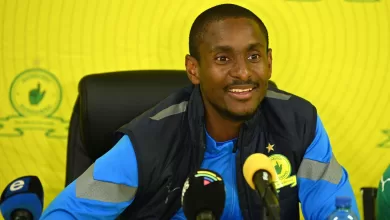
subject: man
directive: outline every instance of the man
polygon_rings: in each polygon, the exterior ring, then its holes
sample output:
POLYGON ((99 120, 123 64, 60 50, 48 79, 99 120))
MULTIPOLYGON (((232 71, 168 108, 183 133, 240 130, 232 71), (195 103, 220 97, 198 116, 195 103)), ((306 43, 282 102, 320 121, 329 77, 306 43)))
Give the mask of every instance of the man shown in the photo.
POLYGON ((376 216, 378 220, 390 220, 390 165, 386 170, 381 178, 378 188, 376 202, 376 216))
POLYGON ((353 198, 353 209, 357 212, 356 204, 346 171, 337 162, 332 153, 328 137, 314 106, 301 98, 277 89, 267 90, 272 70, 272 51, 268 46, 268 32, 262 21, 249 10, 232 4, 225 4, 210 8, 197 17, 190 31, 189 44, 190 55, 185 56, 186 71, 190 80, 194 85, 171 95, 156 106, 118 130, 123 136, 111 150, 99 159, 83 174, 60 194, 45 211, 42 219, 112 219, 121 214, 129 219, 185 219, 180 203, 181 189, 187 177, 201 167, 216 171, 223 177, 226 187, 226 201, 222 219, 262 219, 261 201, 255 191, 251 190, 243 178, 242 167, 245 159, 253 153, 263 153, 269 156, 273 161, 281 183, 278 188, 281 208, 281 219, 299 219, 299 201, 306 219, 326 219, 333 210, 336 196, 349 196, 353 198))

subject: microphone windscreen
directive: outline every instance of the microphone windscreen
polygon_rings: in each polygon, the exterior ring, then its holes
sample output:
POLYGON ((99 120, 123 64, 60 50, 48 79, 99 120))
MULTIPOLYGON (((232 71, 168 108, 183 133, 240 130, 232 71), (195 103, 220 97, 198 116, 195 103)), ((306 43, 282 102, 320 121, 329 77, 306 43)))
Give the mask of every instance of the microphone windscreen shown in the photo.
POLYGON ((194 220, 199 213, 206 211, 211 211, 217 220, 221 218, 224 209, 225 203, 225 186, 222 177, 218 174, 212 171, 204 169, 201 169, 187 179, 183 187, 182 196, 182 205, 185 216, 190 220, 194 220))
POLYGON ((261 170, 266 171, 270 174, 273 182, 276 182, 278 179, 274 166, 272 165, 272 161, 265 155, 260 153, 256 153, 249 156, 246 160, 243 166, 243 173, 246 180, 249 185, 252 189, 255 189, 255 185, 253 181, 253 178, 256 172, 261 170))
POLYGON ((7 185, 7 186, 2 193, 0 200, 0 209, 3 216, 5 220, 11 219, 11 215, 13 211, 20 209, 29 211, 32 215, 34 220, 39 218, 41 216, 43 207, 43 188, 41 183, 38 177, 34 176, 25 176, 16 179, 7 185))

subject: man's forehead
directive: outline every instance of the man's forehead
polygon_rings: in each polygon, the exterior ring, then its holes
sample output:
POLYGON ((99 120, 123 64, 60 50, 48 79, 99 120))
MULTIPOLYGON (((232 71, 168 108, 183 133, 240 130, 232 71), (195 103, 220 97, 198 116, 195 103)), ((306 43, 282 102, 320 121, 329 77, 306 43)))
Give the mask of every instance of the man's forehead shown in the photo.
POLYGON ((261 30, 258 24, 254 20, 247 18, 229 18, 226 19, 210 22, 205 28, 203 36, 201 42, 209 47, 222 46, 228 46, 231 44, 260 44, 265 46, 266 44, 265 34, 261 30))

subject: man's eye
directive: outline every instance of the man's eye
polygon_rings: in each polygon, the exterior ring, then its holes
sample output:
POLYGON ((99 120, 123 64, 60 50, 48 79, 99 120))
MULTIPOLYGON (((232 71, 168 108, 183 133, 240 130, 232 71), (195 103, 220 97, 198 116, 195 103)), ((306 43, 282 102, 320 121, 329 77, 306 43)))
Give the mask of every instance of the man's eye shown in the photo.
POLYGON ((253 60, 259 60, 260 59, 260 55, 258 54, 252 54, 254 55, 250 55, 248 59, 253 60))
POLYGON ((215 59, 219 62, 225 62, 229 61, 229 58, 228 58, 224 56, 220 56, 215 59))

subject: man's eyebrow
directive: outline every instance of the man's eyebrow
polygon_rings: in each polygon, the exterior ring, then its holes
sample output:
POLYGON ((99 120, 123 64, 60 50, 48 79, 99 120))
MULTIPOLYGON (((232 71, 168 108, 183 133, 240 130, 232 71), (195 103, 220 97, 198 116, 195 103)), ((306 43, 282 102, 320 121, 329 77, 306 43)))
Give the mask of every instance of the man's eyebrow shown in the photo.
POLYGON ((231 51, 234 49, 230 46, 224 45, 216 45, 218 46, 214 46, 211 48, 211 52, 226 52, 231 51))
MULTIPOLYGON (((226 52, 233 51, 233 48, 231 46, 225 45, 216 45, 211 48, 210 52, 226 52)), ((247 46, 247 50, 260 49, 266 48, 265 47, 262 43, 258 42, 256 43, 252 43, 247 46)))
POLYGON ((247 49, 250 50, 257 49, 258 48, 262 49, 266 47, 261 43, 259 42, 255 43, 253 43, 248 45, 247 49))

